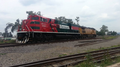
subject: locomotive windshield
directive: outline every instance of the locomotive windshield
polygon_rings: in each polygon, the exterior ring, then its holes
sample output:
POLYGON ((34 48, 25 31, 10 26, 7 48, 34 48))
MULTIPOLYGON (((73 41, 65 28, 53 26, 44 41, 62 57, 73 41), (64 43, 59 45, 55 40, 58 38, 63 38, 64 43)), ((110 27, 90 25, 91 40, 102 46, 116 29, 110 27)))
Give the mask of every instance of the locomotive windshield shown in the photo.
POLYGON ((40 29, 40 27, 32 26, 30 27, 33 29, 40 29))
POLYGON ((39 20, 39 17, 32 17, 32 20, 39 20))
POLYGON ((40 22, 32 22, 29 24, 40 24, 40 22))
POLYGON ((47 19, 40 17, 40 21, 45 22, 47 22, 47 19))

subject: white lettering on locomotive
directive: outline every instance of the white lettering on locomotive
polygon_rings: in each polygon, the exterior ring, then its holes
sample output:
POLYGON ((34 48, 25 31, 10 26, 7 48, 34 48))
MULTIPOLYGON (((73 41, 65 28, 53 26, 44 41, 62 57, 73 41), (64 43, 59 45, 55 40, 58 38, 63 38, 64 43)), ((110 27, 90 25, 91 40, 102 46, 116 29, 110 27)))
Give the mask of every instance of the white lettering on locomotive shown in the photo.
POLYGON ((47 27, 46 24, 42 23, 41 24, 42 27, 47 27))
POLYGON ((64 25, 60 25, 60 28, 65 29, 69 29, 69 26, 64 25))

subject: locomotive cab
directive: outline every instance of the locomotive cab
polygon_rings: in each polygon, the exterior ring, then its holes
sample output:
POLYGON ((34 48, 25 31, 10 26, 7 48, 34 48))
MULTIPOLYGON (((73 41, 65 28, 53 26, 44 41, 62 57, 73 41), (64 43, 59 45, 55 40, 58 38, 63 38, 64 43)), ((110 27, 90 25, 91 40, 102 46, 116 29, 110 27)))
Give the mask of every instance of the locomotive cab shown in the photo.
POLYGON ((43 17, 40 16, 39 18, 37 15, 32 15, 34 16, 29 16, 27 22, 28 20, 27 26, 29 26, 30 32, 34 32, 32 31, 37 32, 39 31, 44 32, 52 32, 52 28, 50 27, 55 26, 52 24, 55 24, 51 21, 55 21, 54 20, 43 17))
POLYGON ((18 31, 17 35, 17 39, 20 41, 24 41, 29 39, 29 38, 33 40, 36 39, 42 39, 43 38, 43 35, 41 34, 47 34, 47 32, 57 32, 56 26, 57 27, 58 27, 57 24, 54 23, 55 20, 51 19, 36 15, 29 15, 27 19, 22 21, 21 27, 20 25, 18 31), (40 38, 41 36, 42 38, 40 38))

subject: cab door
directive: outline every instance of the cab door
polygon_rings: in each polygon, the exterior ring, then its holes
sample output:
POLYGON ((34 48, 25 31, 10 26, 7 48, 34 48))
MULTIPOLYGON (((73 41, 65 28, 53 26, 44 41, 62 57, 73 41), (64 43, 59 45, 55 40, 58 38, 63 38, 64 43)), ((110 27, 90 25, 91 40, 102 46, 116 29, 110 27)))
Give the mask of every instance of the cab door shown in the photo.
POLYGON ((59 32, 57 30, 58 24, 55 23, 56 21, 52 19, 50 25, 51 28, 53 32, 59 32))
POLYGON ((46 18, 40 17, 41 26, 40 26, 42 31, 46 32, 50 32, 51 28, 50 30, 50 24, 48 19, 46 18))

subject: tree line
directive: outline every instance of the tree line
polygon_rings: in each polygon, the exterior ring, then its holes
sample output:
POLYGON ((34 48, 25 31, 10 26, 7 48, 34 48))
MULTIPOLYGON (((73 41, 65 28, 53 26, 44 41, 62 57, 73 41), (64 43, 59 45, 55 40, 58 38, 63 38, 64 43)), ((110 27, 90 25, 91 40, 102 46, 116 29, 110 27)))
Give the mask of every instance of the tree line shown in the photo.
POLYGON ((6 25, 5 30, 4 28, 5 32, 1 33, 3 32, 0 32, 0 35, 4 37, 13 37, 12 33, 16 30, 19 28, 17 27, 21 24, 18 22, 20 22, 18 18, 15 23, 10 23, 9 21, 6 25), (11 29, 11 31, 9 33, 8 30, 10 27, 11 29))
MULTIPOLYGON (((12 32, 13 32, 18 29, 18 26, 22 24, 20 23, 19 19, 17 19, 15 23, 10 23, 10 22, 6 24, 5 32, 1 33, 3 32, 0 32, 0 35, 4 37, 13 37, 12 32), (8 29, 11 28, 11 32, 8 32, 8 29)), ((117 35, 117 32, 115 31, 109 31, 107 26, 103 25, 102 26, 100 29, 100 31, 97 31, 96 29, 96 34, 99 35, 103 36, 106 35, 117 35)), ((65 18, 64 16, 59 16, 61 17, 55 17, 55 19, 61 21, 65 23, 71 23, 75 24, 72 19, 65 18)), ((75 19, 77 23, 78 26, 79 24, 79 17, 75 17, 77 18, 75 19)))
POLYGON ((106 35, 117 35, 117 32, 115 31, 109 31, 107 26, 103 25, 102 26, 100 29, 100 31, 96 31, 96 34, 99 35, 103 36, 106 35))

